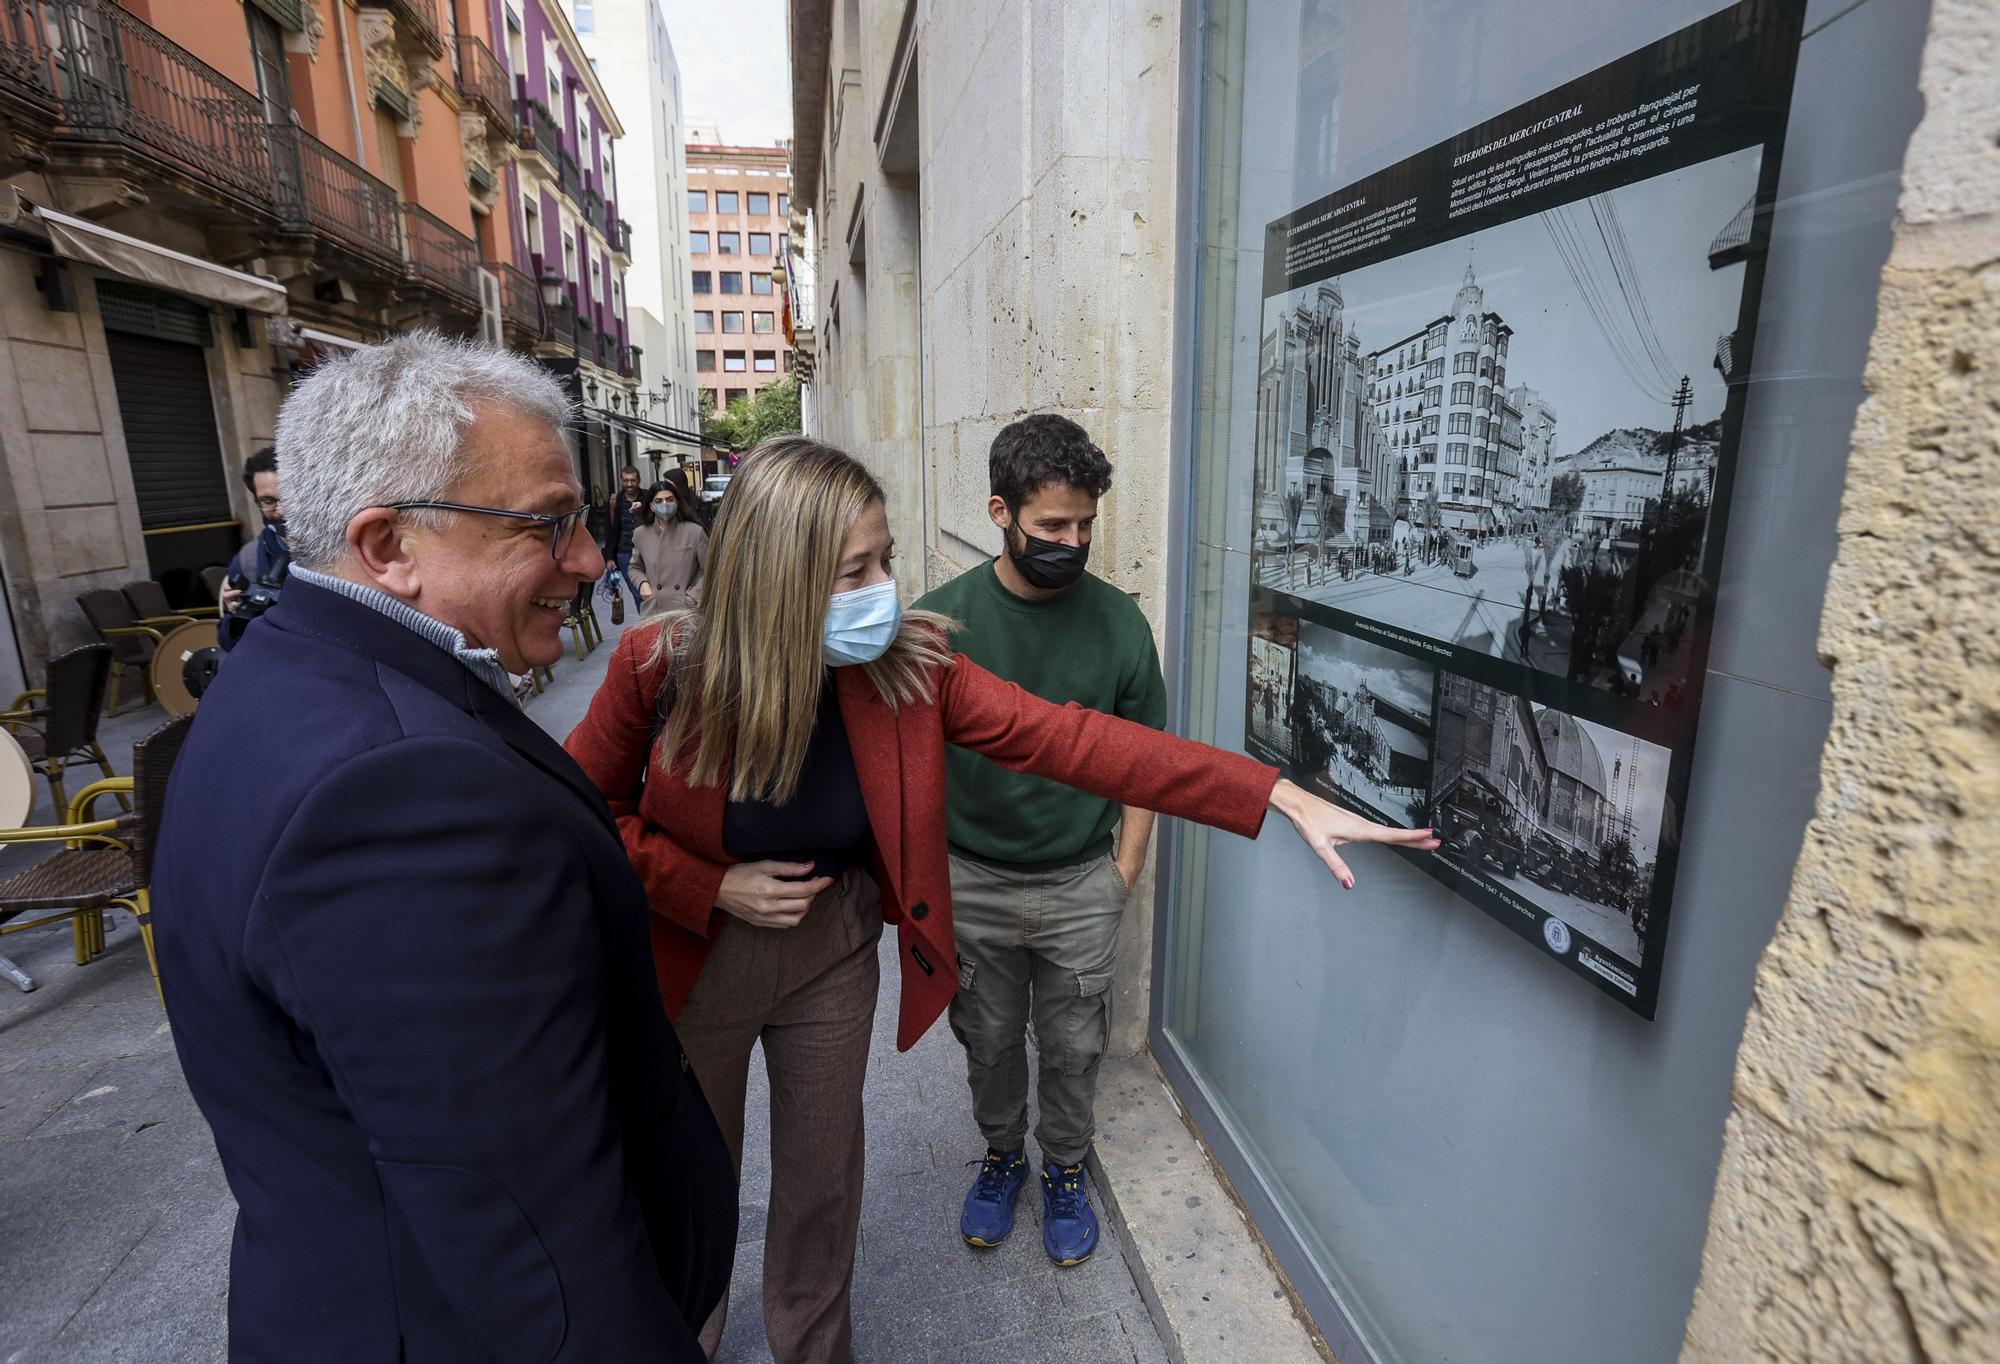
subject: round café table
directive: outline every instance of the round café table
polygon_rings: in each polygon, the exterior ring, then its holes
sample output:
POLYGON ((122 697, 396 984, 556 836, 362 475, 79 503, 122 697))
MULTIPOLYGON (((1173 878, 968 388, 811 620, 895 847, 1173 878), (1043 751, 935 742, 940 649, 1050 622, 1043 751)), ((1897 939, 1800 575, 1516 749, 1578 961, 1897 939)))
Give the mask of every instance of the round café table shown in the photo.
MULTIPOLYGON (((10 733, 0 729, 0 828, 17 828, 25 826, 33 807, 35 774, 27 754, 10 733)), ((34 980, 4 955, 0 955, 0 976, 12 981, 24 992, 35 989, 34 980)), ((7 845, 0 842, 0 856, 5 853, 7 845)))

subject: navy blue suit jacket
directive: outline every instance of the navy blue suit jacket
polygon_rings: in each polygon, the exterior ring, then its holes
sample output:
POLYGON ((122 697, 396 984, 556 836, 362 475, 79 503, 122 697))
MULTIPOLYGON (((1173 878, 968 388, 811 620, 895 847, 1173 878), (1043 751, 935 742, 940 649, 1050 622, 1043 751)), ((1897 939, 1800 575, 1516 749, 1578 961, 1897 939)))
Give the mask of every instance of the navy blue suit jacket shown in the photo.
POLYGON ((231 1359, 266 1361, 701 1361, 694 1334, 727 1287, 736 1233, 736 1183, 730 1159, 665 1015, 651 963, 648 902, 599 794, 554 740, 452 656, 370 607, 295 579, 232 655, 204 700, 172 778, 153 884, 154 931, 175 1044, 240 1206, 231 1261, 231 1359))

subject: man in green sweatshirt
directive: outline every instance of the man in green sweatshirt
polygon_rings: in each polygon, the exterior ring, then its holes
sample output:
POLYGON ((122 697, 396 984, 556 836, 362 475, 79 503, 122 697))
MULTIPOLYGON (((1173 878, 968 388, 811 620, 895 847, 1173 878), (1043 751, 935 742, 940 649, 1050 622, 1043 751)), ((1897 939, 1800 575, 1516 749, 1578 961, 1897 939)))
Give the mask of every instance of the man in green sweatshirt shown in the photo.
MULTIPOLYGON (((1043 1162, 1044 1250, 1057 1265, 1079 1265, 1096 1249, 1099 1228, 1083 1186, 1082 1163, 1094 1136, 1094 1091, 1109 1028, 1109 989, 1125 900, 1143 865, 1154 816, 1040 778, 1007 771, 981 756, 956 748, 948 754, 948 825, 960 980, 949 1021, 967 1054, 974 1113, 989 1148, 962 1210, 961 1233, 972 1246, 997 1246, 1012 1230, 1015 1202, 1027 1176, 1027 1024, 1032 1010, 1039 1055, 1037 1140, 1043 1162)), ((1005 552, 926 595, 916 605, 962 621, 953 645, 977 663, 1049 701, 1082 705, 1161 729, 1167 720, 1164 685, 1150 627, 1131 598, 1085 570, 1100 498, 1110 486, 1112 467, 1081 426, 1044 413, 1009 424, 991 445, 989 514, 1004 536, 1005 552)))

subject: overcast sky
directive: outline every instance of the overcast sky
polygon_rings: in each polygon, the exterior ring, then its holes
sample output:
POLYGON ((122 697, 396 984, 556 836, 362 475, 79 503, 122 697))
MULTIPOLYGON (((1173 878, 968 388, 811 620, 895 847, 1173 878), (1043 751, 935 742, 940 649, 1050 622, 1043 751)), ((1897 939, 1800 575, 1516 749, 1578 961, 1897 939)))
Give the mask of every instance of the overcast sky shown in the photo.
POLYGON ((785 14, 781 0, 660 0, 682 76, 684 116, 689 123, 705 120, 719 123, 724 141, 739 145, 770 145, 791 135, 789 60, 785 14))
MULTIPOLYGON (((1532 386, 1557 410, 1557 454, 1569 456, 1614 427, 1670 428, 1672 408, 1638 389, 1610 350, 1553 245, 1540 216, 1533 215, 1339 276, 1349 324, 1359 330, 1363 353, 1395 343, 1449 311, 1469 261, 1484 289, 1484 305, 1514 328, 1506 370, 1509 383, 1532 386)), ((1740 264, 1712 271, 1707 263, 1707 246, 1742 207, 1756 186, 1761 149, 1749 148, 1611 191, 1660 342, 1675 369, 1690 376, 1694 390, 1689 425, 1721 415, 1726 391, 1711 363, 1718 336, 1735 328, 1746 269, 1740 264)), ((1565 208, 1582 233, 1608 295, 1616 283, 1596 234, 1587 200, 1565 208)), ((1314 295, 1315 285, 1285 296, 1287 300, 1314 295)), ((1264 326, 1274 326, 1275 313, 1267 301, 1264 326)))

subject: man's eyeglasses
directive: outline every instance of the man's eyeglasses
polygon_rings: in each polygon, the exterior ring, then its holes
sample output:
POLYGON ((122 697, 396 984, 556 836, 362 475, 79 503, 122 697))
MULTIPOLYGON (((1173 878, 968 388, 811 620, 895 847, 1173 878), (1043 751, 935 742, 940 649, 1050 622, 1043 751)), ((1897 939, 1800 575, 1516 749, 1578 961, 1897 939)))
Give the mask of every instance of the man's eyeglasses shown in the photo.
POLYGON ((274 511, 280 508, 282 504, 280 498, 276 497, 259 496, 255 498, 256 505, 263 511, 274 511))
POLYGON ((401 511, 424 509, 476 514, 541 523, 549 528, 552 557, 558 561, 563 559, 588 511, 587 504, 565 513, 553 514, 518 511, 444 501, 427 500, 385 504, 389 509, 401 511))

